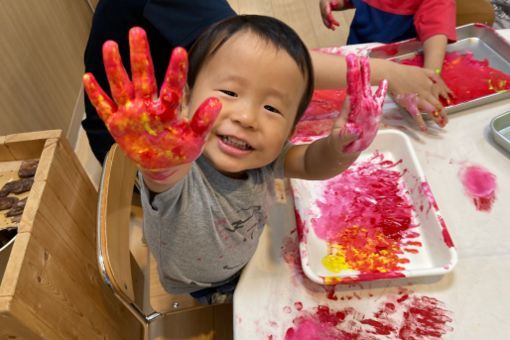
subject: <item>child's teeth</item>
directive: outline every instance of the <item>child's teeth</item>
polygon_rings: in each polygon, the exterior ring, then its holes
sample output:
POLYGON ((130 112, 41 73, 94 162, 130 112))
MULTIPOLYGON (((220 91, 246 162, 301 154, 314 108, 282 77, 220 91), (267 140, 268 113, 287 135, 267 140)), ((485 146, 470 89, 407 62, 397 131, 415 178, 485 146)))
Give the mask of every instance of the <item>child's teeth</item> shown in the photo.
POLYGON ((242 141, 230 136, 228 136, 224 137, 224 139, 227 143, 242 149, 247 149, 248 147, 247 143, 246 143, 243 141, 242 141))

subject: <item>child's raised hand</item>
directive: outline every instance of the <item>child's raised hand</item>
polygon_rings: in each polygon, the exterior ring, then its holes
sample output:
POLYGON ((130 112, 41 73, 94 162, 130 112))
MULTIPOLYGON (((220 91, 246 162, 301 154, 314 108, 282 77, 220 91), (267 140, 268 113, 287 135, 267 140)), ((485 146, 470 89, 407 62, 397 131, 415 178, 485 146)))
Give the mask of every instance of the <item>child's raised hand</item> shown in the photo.
POLYGON ((343 0, 320 0, 320 6, 321 16, 324 24, 328 29, 335 30, 341 24, 336 20, 332 14, 332 10, 341 10, 343 7, 343 0))
POLYGON ((113 100, 101 88, 92 74, 88 73, 83 76, 84 87, 92 103, 115 140, 131 159, 145 169, 162 170, 193 161, 200 155, 207 136, 221 108, 221 102, 215 97, 207 98, 196 111, 190 121, 179 116, 184 88, 186 84, 188 63, 186 50, 179 48, 174 49, 158 98, 153 66, 145 30, 135 26, 129 32, 130 55, 132 79, 131 81, 122 63, 117 44, 108 40, 103 46, 103 58, 113 100))
POLYGON ((387 91, 388 85, 386 80, 381 81, 375 95, 372 94, 370 82, 370 72, 368 58, 364 57, 359 57, 353 54, 349 54, 346 58, 347 66, 347 92, 350 97, 350 107, 345 124, 341 121, 346 119, 341 115, 335 124, 335 129, 339 129, 339 135, 341 140, 345 140, 346 136, 357 136, 355 140, 343 146, 342 151, 348 153, 360 152, 368 147, 376 136, 378 129, 382 113, 382 108, 387 91))

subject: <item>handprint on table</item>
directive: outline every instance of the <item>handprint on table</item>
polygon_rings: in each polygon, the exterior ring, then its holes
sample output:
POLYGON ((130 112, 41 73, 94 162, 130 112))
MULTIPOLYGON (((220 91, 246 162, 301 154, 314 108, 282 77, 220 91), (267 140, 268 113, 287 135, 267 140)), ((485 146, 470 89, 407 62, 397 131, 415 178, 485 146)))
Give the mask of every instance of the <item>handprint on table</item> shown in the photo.
POLYGON ((347 69, 347 92, 350 97, 350 109, 346 123, 339 134, 350 134, 357 135, 358 138, 344 147, 342 151, 350 153, 360 152, 368 147, 376 136, 381 118, 384 100, 388 89, 388 84, 386 80, 381 81, 375 95, 372 94, 370 79, 370 69, 367 57, 359 57, 353 54, 346 55, 347 69))
POLYGON ((159 170, 166 169, 195 160, 200 155, 207 136, 221 108, 220 100, 214 97, 206 99, 196 111, 190 121, 180 116, 183 90, 186 84, 188 66, 187 53, 182 47, 174 49, 158 98, 153 64, 145 31, 137 26, 129 30, 129 38, 132 81, 130 79, 122 63, 117 43, 108 40, 103 46, 103 58, 113 100, 104 91, 90 72, 83 76, 84 87, 92 103, 115 140, 128 156, 144 169, 159 170))

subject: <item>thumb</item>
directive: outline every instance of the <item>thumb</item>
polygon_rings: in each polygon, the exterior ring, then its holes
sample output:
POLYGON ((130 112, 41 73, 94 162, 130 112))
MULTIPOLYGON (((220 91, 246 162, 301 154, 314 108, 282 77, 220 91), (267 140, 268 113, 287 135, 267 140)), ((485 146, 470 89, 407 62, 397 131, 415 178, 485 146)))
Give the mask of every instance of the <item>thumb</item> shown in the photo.
POLYGON ((205 135, 209 132, 213 125, 221 109, 222 105, 219 99, 215 97, 210 97, 205 100, 199 107, 195 112, 191 121, 190 126, 193 131, 198 135, 205 135))

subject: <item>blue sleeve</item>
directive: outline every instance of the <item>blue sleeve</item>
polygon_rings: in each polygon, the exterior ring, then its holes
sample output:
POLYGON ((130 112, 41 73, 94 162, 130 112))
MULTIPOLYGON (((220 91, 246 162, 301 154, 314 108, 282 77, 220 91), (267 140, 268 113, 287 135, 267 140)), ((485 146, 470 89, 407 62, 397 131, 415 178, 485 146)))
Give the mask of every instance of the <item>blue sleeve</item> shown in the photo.
POLYGON ((353 44, 375 42, 388 43, 395 42, 416 37, 416 32, 413 20, 414 15, 402 15, 386 12, 370 6, 362 0, 352 0, 356 10, 351 24, 347 44, 353 44))
POLYGON ((188 48, 200 34, 209 26, 223 19, 236 15, 226 0, 205 1, 203 0, 194 1, 190 0, 148 0, 144 10, 144 15, 173 46, 182 46, 188 48))

